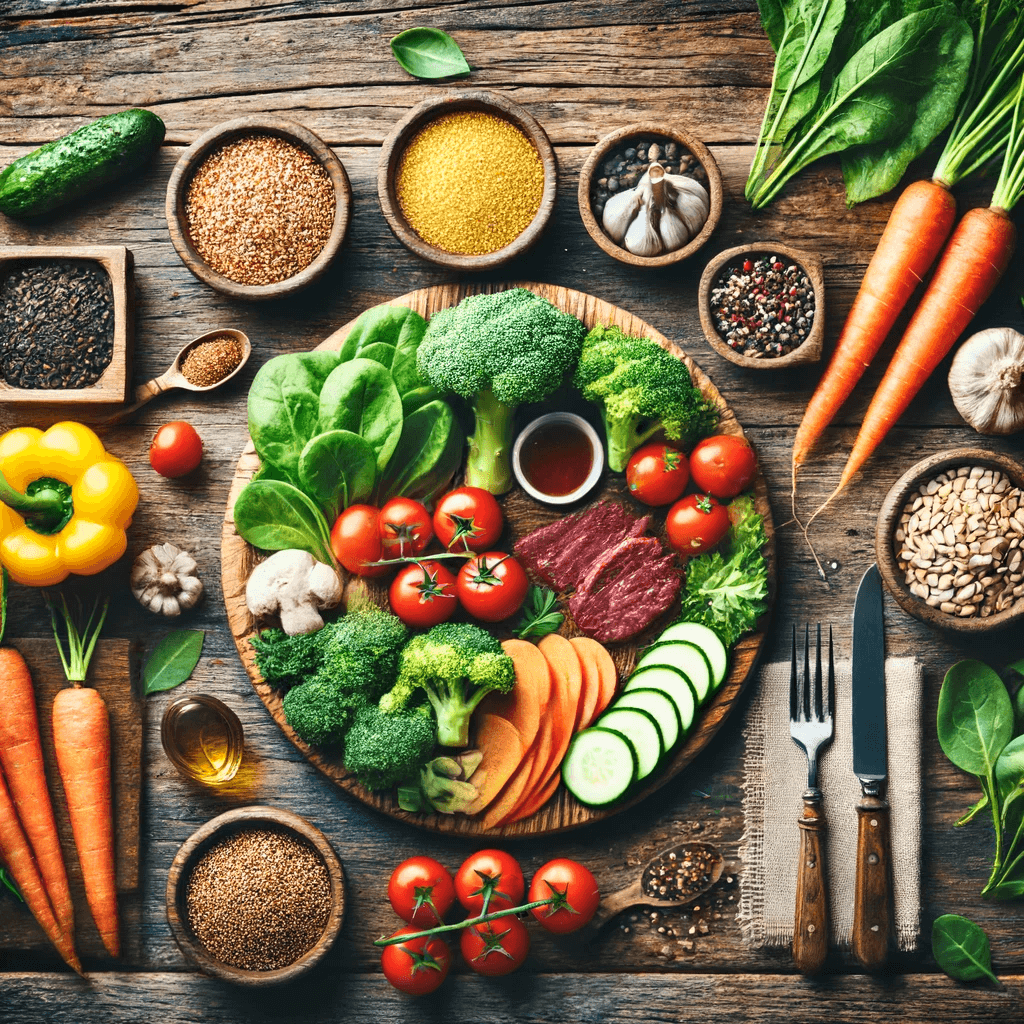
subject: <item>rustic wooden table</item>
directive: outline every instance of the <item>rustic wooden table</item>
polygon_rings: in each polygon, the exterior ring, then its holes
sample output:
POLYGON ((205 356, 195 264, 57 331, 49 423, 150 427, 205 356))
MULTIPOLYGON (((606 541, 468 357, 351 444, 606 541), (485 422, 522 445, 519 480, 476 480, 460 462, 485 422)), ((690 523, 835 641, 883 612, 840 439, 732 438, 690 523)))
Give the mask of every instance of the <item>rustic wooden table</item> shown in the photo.
MULTIPOLYGON (((529 964, 510 979, 485 981, 459 968, 438 995, 416 1003, 391 990, 381 975, 372 939, 395 925, 384 894, 389 867, 418 851, 455 866, 477 845, 427 834, 378 815, 334 788, 295 752, 252 692, 227 630, 219 580, 219 539, 229 482, 246 439, 245 396, 254 372, 271 355, 310 348, 370 304, 450 277, 407 252, 388 232, 376 200, 379 144, 407 109, 445 87, 411 80, 391 59, 387 39, 404 28, 429 23, 455 34, 475 71, 455 86, 494 89, 526 106, 549 131, 561 167, 555 220, 543 241, 502 276, 555 283, 593 293, 638 314, 690 352, 723 391, 758 449, 780 521, 787 517, 789 452, 793 433, 820 368, 764 373, 743 371, 713 354, 701 335, 694 297, 700 272, 711 254, 744 240, 773 239, 820 252, 826 267, 829 351, 892 204, 889 198, 846 210, 837 162, 807 171, 768 211, 753 215, 741 195, 771 75, 772 54, 752 0, 665 0, 417 4, 189 0, 182 4, 9 0, 1 25, 5 83, 0 103, 0 164, 101 114, 143 105, 166 120, 167 141, 148 170, 38 225, 0 219, 0 242, 7 244, 122 244, 134 251, 138 297, 134 383, 160 374, 183 342, 215 327, 241 327, 254 341, 254 358, 239 379, 213 395, 165 397, 103 438, 136 474, 143 496, 130 537, 130 555, 155 542, 172 541, 196 553, 207 595, 183 624, 207 630, 205 654, 186 691, 217 694, 239 714, 246 732, 246 766, 235 784, 213 792, 189 783, 173 769, 159 745, 159 721, 171 694, 149 697, 145 714, 141 889, 124 900, 125 956, 118 962, 88 957, 88 982, 60 971, 45 944, 0 952, 0 1019, 15 1022, 239 1021, 525 1020, 549 1022, 671 1020, 1013 1020, 1024 1005, 1024 908, 980 900, 992 844, 984 823, 956 830, 952 823, 975 798, 971 783, 943 758, 933 733, 937 694, 944 668, 961 656, 979 657, 997 665, 1021 653, 1019 635, 962 644, 947 641, 886 602, 888 653, 919 656, 926 668, 922 949, 894 960, 885 978, 868 978, 837 951, 817 982, 795 976, 789 953, 747 949, 735 919, 742 864, 691 910, 626 914, 590 950, 534 932, 529 964), (355 193, 354 221, 341 254, 322 282, 296 298, 259 306, 228 300, 194 279, 174 254, 164 218, 164 185, 182 149, 208 127, 241 114, 262 112, 294 118, 319 133, 345 162, 355 193), (203 821, 229 808, 253 802, 291 808, 320 826, 345 863, 351 904, 341 939, 321 970, 288 989, 250 994, 195 974, 174 946, 164 913, 165 876, 177 847, 203 821), (592 143, 629 120, 676 118, 710 146, 724 173, 727 209, 708 248, 683 266, 650 273, 620 265, 599 251, 583 229, 576 204, 577 175, 592 143), (931 921, 945 911, 965 913, 986 927, 1004 989, 957 985, 939 972, 928 950, 931 921), (148 467, 145 447, 156 428, 171 417, 191 420, 203 436, 206 456, 197 475, 179 483, 158 477, 148 467)), ((769 657, 784 658, 790 625, 808 620, 834 623, 840 653, 847 651, 855 586, 873 557, 875 515, 884 492, 913 460, 947 447, 979 441, 951 405, 941 369, 843 500, 814 533, 831 572, 826 589, 805 547, 789 529, 779 533, 779 580, 769 657)), ((737 713, 688 772, 640 806, 595 828, 514 846, 528 871, 559 853, 587 862, 607 891, 624 886, 647 855, 687 837, 711 840, 735 860, 741 832, 742 713, 737 713)), ((880 372, 875 368, 841 416, 806 479, 806 502, 825 497, 880 372)), ((114 598, 108 632, 150 649, 161 629, 130 597, 125 562, 103 575, 114 598)), ((11 636, 45 636, 48 629, 40 593, 14 588, 11 636)), ((982 319, 1020 326, 1020 257, 982 319)), ((964 205, 987 203, 989 184, 964 189, 964 205)), ((1003 452, 1020 448, 1013 439, 982 442, 1003 452)), ((21 913, 10 899, 0 896, 0 916, 21 913)), ((0 408, 4 428, 16 422, 11 408, 0 408)))

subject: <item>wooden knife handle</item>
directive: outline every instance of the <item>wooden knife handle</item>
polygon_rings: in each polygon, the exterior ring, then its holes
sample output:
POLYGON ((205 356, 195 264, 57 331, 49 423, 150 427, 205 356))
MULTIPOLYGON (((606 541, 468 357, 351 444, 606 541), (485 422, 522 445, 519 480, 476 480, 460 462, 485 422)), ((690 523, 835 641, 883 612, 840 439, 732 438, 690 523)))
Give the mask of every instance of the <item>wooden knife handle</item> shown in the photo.
POLYGON ((829 936, 827 891, 823 849, 825 823, 821 803, 821 792, 810 788, 803 794, 804 808, 799 822, 800 832, 800 847, 796 891, 793 949, 794 961, 799 971, 806 975, 816 974, 820 970, 827 956, 829 936))
POLYGON ((888 801, 881 796, 865 794, 857 807, 858 819, 858 840, 854 916, 851 944, 855 957, 865 969, 871 971, 880 969, 887 959, 892 926, 890 819, 890 807, 888 801))

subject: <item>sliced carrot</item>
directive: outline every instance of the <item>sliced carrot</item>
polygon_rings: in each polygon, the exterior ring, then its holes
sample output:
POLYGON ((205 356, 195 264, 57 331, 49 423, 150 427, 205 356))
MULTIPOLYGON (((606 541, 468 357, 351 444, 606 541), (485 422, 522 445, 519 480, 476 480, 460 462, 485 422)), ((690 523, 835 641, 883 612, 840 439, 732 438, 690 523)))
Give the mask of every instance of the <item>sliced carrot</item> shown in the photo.
POLYGON ((533 762, 532 756, 527 753, 496 797, 486 809, 481 821, 482 827, 486 830, 502 824, 521 802, 528 784, 533 762))
POLYGON ((74 933, 73 905, 50 796, 46 782, 33 686, 29 670, 21 654, 13 648, 0 648, 0 760, 19 819, 31 845, 54 915, 62 930, 70 935, 74 933))
POLYGON ((580 661, 583 674, 583 684, 581 697, 574 726, 574 733, 589 725, 593 721, 601 694, 601 685, 600 670, 596 656, 587 644, 578 644, 580 637, 569 638, 580 661))
POLYGON ((576 637, 571 641, 578 652, 586 648, 595 658, 599 669, 601 686, 599 699, 594 712, 594 717, 602 713, 611 703, 616 693, 618 681, 618 673, 614 662, 609 652, 601 643, 588 637, 576 637))
POLYGON ((561 781, 560 771, 552 775, 543 788, 528 801, 521 804, 512 816, 507 819, 503 824, 510 824, 516 821, 523 820, 538 812, 554 795, 558 788, 561 781))
POLYGON ((483 758, 473 775, 471 780, 478 792, 477 798, 466 808, 466 814, 477 814, 484 810, 496 797, 522 760, 524 751, 518 731, 505 719, 496 715, 486 713, 477 717, 476 736, 476 745, 483 753, 483 758))
POLYGON ((551 668, 553 676, 561 676, 565 688, 563 698, 567 718, 571 715, 571 722, 567 723, 571 737, 572 728, 578 717, 578 711, 583 695, 583 672, 581 663, 575 647, 564 637, 558 634, 552 633, 541 639, 538 644, 538 648, 547 660, 551 668))
POLYGON ((545 658, 534 644, 523 640, 512 639, 502 642, 502 648, 513 660, 515 671, 515 686, 506 694, 492 693, 480 703, 481 712, 496 714, 510 722, 518 731, 525 751, 531 747, 539 729, 541 720, 549 702, 551 690, 550 673, 545 658))
POLYGON ((28 907, 64 960, 78 973, 82 973, 81 965, 75 953, 72 935, 61 928, 55 917, 25 834, 18 819, 14 804, 3 779, 0 774, 0 862, 4 863, 18 887, 28 907))

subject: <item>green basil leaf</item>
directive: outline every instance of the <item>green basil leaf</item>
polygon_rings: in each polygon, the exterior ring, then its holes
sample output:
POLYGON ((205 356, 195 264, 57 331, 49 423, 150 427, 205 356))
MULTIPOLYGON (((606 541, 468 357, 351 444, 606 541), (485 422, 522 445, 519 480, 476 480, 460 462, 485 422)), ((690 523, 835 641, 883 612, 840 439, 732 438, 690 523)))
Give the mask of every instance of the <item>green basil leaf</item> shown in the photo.
POLYGON ((564 615, 558 610, 556 594, 546 588, 531 584, 526 598, 521 616, 514 630, 515 635, 521 639, 537 639, 557 631, 564 621, 564 615))
POLYGON ((249 543, 263 550, 277 550, 296 549, 306 551, 318 560, 330 565, 335 563, 330 547, 330 529, 315 502, 298 488, 288 483, 276 480, 252 480, 236 498, 233 514, 236 531, 249 543))
POLYGON ((340 512, 349 505, 364 501, 372 495, 377 473, 377 456, 370 444, 360 436, 347 430, 333 430, 315 436, 305 447, 299 459, 299 474, 303 491, 319 503, 332 524, 340 512))
POLYGON ((938 737, 943 751, 949 760, 962 769, 978 776, 990 776, 1001 752, 1011 738, 1013 726, 1013 710, 1005 685, 993 670, 979 661, 965 660, 953 665, 946 674, 940 691, 937 720, 938 737))
POLYGON ((145 695, 172 689, 188 679, 198 663, 204 642, 205 632, 201 630, 178 630, 170 633, 159 642, 143 668, 143 687, 145 695))
POLYGON ((434 79, 469 74, 471 69, 458 45, 452 37, 440 30, 428 27, 415 27, 407 30, 393 37, 390 44, 394 57, 404 70, 417 78, 434 79))
POLYGON ((986 978, 998 985, 999 981, 991 969, 991 958, 988 936, 978 925, 966 918, 959 915, 948 914, 937 917, 932 930, 932 952, 941 969, 954 980, 969 981, 986 978))

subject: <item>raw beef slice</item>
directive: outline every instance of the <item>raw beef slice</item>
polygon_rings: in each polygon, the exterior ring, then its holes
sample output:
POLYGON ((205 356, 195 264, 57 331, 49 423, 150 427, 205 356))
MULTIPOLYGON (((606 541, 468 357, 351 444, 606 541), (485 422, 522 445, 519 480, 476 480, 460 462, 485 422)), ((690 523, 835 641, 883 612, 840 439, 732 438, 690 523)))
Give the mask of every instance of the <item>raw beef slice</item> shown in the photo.
POLYGON ((602 555, 627 538, 642 536, 650 522, 650 516, 636 518, 625 506, 614 502, 602 501, 581 512, 534 531, 516 543, 514 553, 536 576, 558 591, 574 588, 602 555))
POLYGON ((672 554, 665 555, 658 540, 650 537, 627 537, 613 548, 599 556, 569 601, 569 607, 578 627, 587 635, 601 642, 622 641, 638 634, 669 608, 681 588, 681 576, 672 554))

